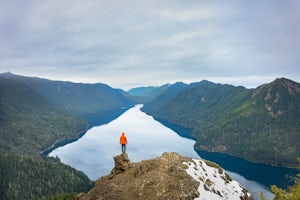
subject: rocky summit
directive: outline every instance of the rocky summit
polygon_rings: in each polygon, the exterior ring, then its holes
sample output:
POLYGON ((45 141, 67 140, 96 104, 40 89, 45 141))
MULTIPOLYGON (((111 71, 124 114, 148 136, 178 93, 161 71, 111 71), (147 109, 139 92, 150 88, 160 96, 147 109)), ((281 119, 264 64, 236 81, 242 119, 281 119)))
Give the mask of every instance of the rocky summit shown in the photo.
POLYGON ((150 200, 181 199, 197 199, 201 200, 210 199, 230 199, 245 200, 252 199, 248 191, 241 186, 227 175, 221 167, 214 163, 200 159, 193 159, 181 156, 176 153, 164 153, 159 157, 153 159, 132 163, 129 159, 127 154, 124 153, 114 157, 115 165, 110 174, 102 177, 96 181, 93 189, 85 194, 80 194, 75 198, 78 200, 131 200, 135 199, 150 200))

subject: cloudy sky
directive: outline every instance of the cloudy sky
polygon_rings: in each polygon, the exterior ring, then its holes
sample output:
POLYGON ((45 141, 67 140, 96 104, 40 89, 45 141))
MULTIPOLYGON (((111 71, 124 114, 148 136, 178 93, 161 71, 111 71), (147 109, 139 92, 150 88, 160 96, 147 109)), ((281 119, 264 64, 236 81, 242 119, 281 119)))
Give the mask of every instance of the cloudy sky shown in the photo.
POLYGON ((249 1, 229 0, 87 0, 0 0, 0 73, 8 71, 17 74, 29 76, 36 76, 56 80, 91 83, 99 82, 108 84, 113 87, 127 89, 138 86, 159 85, 181 81, 188 83, 200 81, 206 79, 214 82, 253 87, 269 82, 278 77, 284 77, 300 82, 300 0, 253 0, 249 1))

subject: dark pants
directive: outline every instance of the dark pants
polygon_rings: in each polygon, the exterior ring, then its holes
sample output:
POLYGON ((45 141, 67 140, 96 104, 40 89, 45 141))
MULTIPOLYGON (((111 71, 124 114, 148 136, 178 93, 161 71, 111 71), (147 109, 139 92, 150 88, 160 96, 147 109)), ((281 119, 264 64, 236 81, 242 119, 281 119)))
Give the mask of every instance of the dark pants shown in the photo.
POLYGON ((122 146, 122 153, 125 153, 126 151, 126 144, 124 144, 120 145, 122 146))

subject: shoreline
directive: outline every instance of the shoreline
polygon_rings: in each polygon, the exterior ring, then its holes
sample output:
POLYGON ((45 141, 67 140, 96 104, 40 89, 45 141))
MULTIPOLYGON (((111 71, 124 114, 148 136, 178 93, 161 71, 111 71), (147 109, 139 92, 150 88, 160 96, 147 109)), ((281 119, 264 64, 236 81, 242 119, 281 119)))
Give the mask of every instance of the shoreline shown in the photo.
POLYGON ((229 153, 227 153, 216 151, 211 151, 202 149, 194 148, 195 151, 203 152, 208 153, 215 154, 219 154, 225 156, 227 156, 237 159, 245 160, 244 161, 249 163, 261 165, 274 167, 277 168, 283 168, 293 170, 297 170, 297 167, 294 167, 282 165, 283 166, 273 164, 260 162, 247 159, 233 155, 229 153))
POLYGON ((76 141, 85 135, 85 134, 88 130, 88 128, 86 128, 86 130, 76 133, 79 135, 76 137, 68 139, 64 139, 56 141, 56 142, 49 147, 41 151, 40 154, 45 155, 43 156, 47 156, 55 149, 68 144, 76 141))
POLYGON ((78 132, 76 137, 71 138, 67 139, 64 139, 56 141, 49 147, 41 151, 40 152, 41 155, 48 156, 51 152, 57 148, 61 147, 70 143, 72 143, 78 140, 85 135, 88 130, 96 126, 98 126, 106 124, 112 121, 128 110, 129 108, 133 107, 132 105, 128 105, 118 109, 106 111, 101 111, 101 112, 84 115, 81 117, 88 122, 86 127, 85 130, 78 132))
MULTIPOLYGON (((165 126, 171 129, 175 132, 180 136, 185 138, 194 140, 196 143, 197 139, 197 138, 191 134, 193 129, 191 128, 184 127, 180 125, 172 123, 166 120, 157 118, 154 117, 154 119, 158 121, 165 126)), ((267 163, 255 161, 247 159, 233 155, 229 153, 225 153, 220 151, 212 151, 194 147, 194 149, 197 153, 197 151, 202 152, 215 153, 222 154, 226 156, 234 157, 235 158, 244 160, 250 163, 257 164, 281 168, 286 168, 294 170, 294 169, 297 170, 297 166, 295 167, 290 166, 286 165, 276 165, 271 163, 267 163)))
MULTIPOLYGON (((284 180, 288 180, 283 177, 287 174, 291 175, 293 173, 298 171, 293 169, 283 167, 279 167, 270 165, 251 162, 244 159, 232 156, 228 154, 220 153, 216 152, 202 151, 193 147, 195 151, 199 156, 201 158, 212 161, 217 163, 221 166, 226 170, 239 174, 249 180, 254 180, 261 184, 269 189, 270 184, 279 186, 281 188, 287 188, 288 184, 293 182, 284 180), (264 180, 266 175, 268 177, 268 181, 264 180), (267 172, 270 171, 270 173, 267 172)), ((191 133, 192 129, 183 127, 175 124, 163 122, 164 121, 156 119, 154 120, 158 121, 165 126, 173 130, 177 134, 181 137, 191 139, 195 142, 195 138, 191 138, 191 133)), ((88 129, 79 133, 78 137, 70 139, 58 141, 50 147, 44 150, 42 153, 47 156, 55 149, 77 140, 85 134, 87 130, 91 128, 89 123, 88 129)), ((95 114, 94 120, 99 119, 95 114)), ((122 111, 124 112, 128 109, 126 109, 122 111)), ((107 121, 107 117, 105 120, 107 121)))
MULTIPOLYGON (((283 166, 279 166, 263 163, 255 162, 228 154, 221 152, 210 151, 198 149, 194 147, 193 148, 200 158, 211 161, 217 163, 225 169, 232 172, 236 172, 241 175, 245 177, 249 180, 251 180, 253 173, 260 174, 259 170, 261 170, 261 168, 268 169, 272 171, 276 170, 278 172, 271 175, 277 174, 275 177, 266 182, 264 179, 265 174, 261 174, 258 179, 260 183, 270 190, 269 186, 274 184, 280 187, 286 189, 294 183, 292 181, 288 181, 285 177, 287 174, 291 176, 292 174, 296 175, 299 171, 295 168, 283 166), (276 176, 281 176, 281 180, 286 179, 285 183, 281 182, 277 182, 276 176), (252 175, 248 172, 253 171, 252 175)), ((171 123, 165 120, 161 120, 156 118, 153 118, 172 130, 177 134, 182 137, 194 140, 196 143, 196 138, 191 134, 193 129, 189 128, 183 127, 179 125, 171 123)))

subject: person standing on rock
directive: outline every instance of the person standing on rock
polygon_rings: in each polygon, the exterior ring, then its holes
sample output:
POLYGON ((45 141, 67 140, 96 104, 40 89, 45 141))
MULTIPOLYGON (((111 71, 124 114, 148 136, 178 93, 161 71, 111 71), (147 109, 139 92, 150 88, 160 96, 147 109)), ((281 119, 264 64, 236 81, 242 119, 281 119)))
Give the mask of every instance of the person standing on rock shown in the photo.
POLYGON ((120 137, 120 142, 122 149, 122 153, 125 153, 126 152, 127 138, 128 137, 126 137, 124 132, 122 132, 122 135, 120 137))

